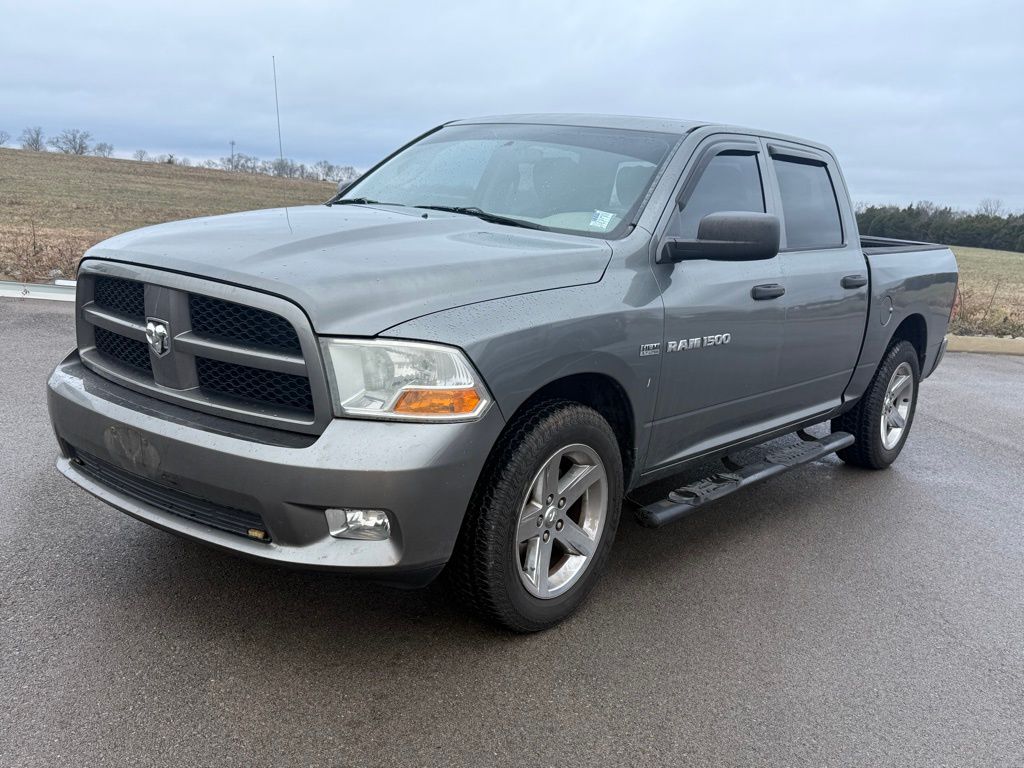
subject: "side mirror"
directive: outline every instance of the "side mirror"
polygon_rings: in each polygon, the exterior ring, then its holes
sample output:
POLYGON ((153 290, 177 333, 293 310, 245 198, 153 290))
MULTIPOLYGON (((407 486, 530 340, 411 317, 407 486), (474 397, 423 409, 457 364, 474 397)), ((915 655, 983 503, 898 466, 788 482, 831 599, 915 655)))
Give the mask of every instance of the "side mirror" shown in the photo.
POLYGON ((657 260, 661 263, 672 263, 687 260, 746 261, 770 259, 778 254, 780 245, 780 222, 777 216, 764 213, 742 212, 719 212, 706 215, 699 221, 697 239, 689 240, 678 238, 667 239, 662 253, 657 260))
POLYGON ((343 195, 352 185, 355 181, 339 181, 337 187, 337 196, 343 195))

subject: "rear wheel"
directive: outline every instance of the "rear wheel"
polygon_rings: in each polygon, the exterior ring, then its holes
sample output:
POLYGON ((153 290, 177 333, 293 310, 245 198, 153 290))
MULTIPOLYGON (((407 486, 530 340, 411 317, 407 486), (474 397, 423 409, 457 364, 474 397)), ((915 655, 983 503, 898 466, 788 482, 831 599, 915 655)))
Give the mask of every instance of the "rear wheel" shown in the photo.
POLYGON ((917 350, 907 341, 901 341, 890 348, 878 369, 870 385, 855 408, 832 421, 833 431, 847 431, 855 436, 856 442, 851 446, 838 452, 838 456, 847 463, 873 469, 881 469, 889 466, 899 455, 909 434, 915 412, 920 374, 917 350))
POLYGON ((449 570, 449 580, 469 605, 485 618, 520 633, 548 628, 574 612, 595 584, 607 560, 617 527, 621 506, 623 475, 618 443, 608 422, 593 409, 567 401, 551 401, 531 408, 511 426, 491 458, 479 482, 449 570))

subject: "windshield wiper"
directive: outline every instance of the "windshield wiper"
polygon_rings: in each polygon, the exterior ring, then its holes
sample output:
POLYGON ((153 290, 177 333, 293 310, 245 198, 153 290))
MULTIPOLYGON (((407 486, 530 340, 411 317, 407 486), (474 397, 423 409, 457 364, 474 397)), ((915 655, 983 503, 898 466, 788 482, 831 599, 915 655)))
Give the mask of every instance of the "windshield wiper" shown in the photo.
POLYGON ((416 205, 415 208, 434 210, 474 216, 488 222, 544 231, 546 228, 538 224, 485 211, 477 207, 469 206, 416 205))
POLYGON ((345 199, 341 199, 336 196, 325 203, 328 207, 334 205, 357 204, 374 204, 378 202, 364 197, 345 199))
POLYGON ((335 205, 357 204, 361 205, 383 205, 400 206, 405 207, 404 204, 394 203, 390 203, 374 200, 364 197, 357 197, 355 198, 343 198, 341 199, 333 198, 325 203, 328 207, 335 205))

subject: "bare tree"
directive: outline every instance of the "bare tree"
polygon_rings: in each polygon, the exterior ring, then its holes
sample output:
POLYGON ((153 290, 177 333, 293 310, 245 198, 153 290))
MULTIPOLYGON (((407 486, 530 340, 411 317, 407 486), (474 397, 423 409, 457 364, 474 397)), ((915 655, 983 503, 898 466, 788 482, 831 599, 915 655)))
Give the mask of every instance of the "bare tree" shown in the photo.
POLYGON ((99 142, 93 148, 93 154, 102 157, 109 157, 112 155, 114 148, 111 144, 104 142, 99 142))
POLYGON ((50 139, 47 143, 56 150, 64 154, 81 155, 87 154, 90 148, 89 143, 92 135, 87 131, 76 129, 65 129, 57 137, 50 139))
POLYGON ((978 213, 982 215, 997 217, 1002 216, 1003 212, 1003 206, 1000 199, 987 198, 982 200, 978 208, 978 213))
POLYGON ((269 174, 275 176, 291 178, 299 177, 302 170, 299 164, 289 158, 279 158, 269 162, 269 174))
POLYGON ((260 167, 261 162, 258 158, 238 152, 229 157, 221 158, 219 167, 224 170, 248 173, 257 173, 261 172, 260 167))
POLYGON ((331 180, 333 181, 349 183, 359 178, 361 174, 354 166, 338 166, 335 170, 335 175, 331 180))
POLYGON ((37 126, 33 127, 28 127, 24 129, 19 139, 21 143, 22 149, 42 152, 46 152, 46 145, 41 127, 37 126))
POLYGON ((145 150, 139 149, 134 152, 132 156, 134 160, 141 162, 145 162, 149 160, 148 154, 145 150))
POLYGON ((0 147, 4 146, 11 138, 10 134, 6 131, 0 130, 0 147))
POLYGON ((322 181, 330 181, 335 171, 335 166, 327 160, 319 160, 312 167, 313 171, 318 179, 322 181))

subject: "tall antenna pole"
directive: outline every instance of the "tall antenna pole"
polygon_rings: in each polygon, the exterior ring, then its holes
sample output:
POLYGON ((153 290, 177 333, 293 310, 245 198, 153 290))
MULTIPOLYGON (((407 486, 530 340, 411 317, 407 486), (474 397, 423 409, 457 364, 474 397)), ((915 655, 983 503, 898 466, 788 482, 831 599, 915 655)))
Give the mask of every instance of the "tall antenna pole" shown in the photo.
POLYGON ((273 55, 272 58, 275 96, 275 105, 277 117, 277 126, 279 146, 279 157, 283 164, 283 148, 281 134, 280 114, 278 96, 278 90, 276 72, 276 59, 273 55))

